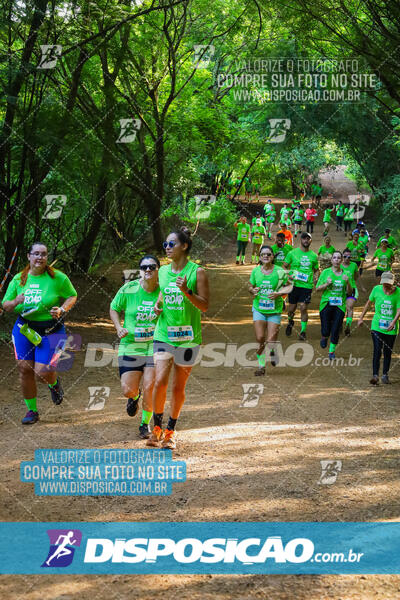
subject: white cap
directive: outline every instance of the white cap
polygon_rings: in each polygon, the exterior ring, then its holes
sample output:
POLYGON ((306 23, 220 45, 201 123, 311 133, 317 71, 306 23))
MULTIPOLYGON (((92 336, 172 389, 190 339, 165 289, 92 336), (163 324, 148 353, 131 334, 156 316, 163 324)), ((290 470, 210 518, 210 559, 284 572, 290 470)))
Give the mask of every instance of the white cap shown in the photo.
POLYGON ((394 274, 391 272, 385 272, 381 275, 380 282, 381 284, 385 284, 384 283, 393 285, 395 280, 394 274))

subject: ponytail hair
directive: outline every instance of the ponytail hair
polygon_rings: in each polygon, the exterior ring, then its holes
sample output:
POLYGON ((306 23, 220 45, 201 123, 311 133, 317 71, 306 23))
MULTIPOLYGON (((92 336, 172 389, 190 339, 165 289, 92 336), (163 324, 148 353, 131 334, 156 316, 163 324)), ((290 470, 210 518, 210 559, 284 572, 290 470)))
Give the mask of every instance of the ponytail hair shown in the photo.
MULTIPOLYGON (((20 281, 20 285, 23 287, 26 283, 30 268, 30 264, 27 264, 21 273, 20 281)), ((45 271, 46 272, 48 273, 51 278, 55 278, 55 271, 51 266, 46 264, 45 271)), ((47 249, 47 246, 41 242, 36 242, 32 243, 29 249, 29 253, 31 253, 34 246, 37 245, 41 245, 46 247, 47 249)))
POLYGON ((183 226, 178 230, 172 231, 171 233, 176 235, 178 239, 181 244, 187 244, 187 248, 185 251, 186 254, 189 254, 190 251, 192 246, 192 241, 191 232, 187 227, 183 226))

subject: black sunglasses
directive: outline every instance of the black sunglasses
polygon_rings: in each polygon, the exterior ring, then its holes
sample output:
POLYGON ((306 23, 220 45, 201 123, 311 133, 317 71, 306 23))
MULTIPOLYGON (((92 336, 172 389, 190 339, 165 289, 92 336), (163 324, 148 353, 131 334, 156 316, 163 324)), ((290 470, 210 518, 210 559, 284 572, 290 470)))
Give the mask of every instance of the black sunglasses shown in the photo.
POLYGON ((171 248, 175 247, 176 243, 177 242, 171 241, 167 242, 166 240, 164 243, 163 241, 163 248, 166 249, 167 247, 171 248))
POLYGON ((144 264, 139 266, 140 270, 146 271, 147 270, 154 271, 157 269, 157 265, 155 264, 144 264))

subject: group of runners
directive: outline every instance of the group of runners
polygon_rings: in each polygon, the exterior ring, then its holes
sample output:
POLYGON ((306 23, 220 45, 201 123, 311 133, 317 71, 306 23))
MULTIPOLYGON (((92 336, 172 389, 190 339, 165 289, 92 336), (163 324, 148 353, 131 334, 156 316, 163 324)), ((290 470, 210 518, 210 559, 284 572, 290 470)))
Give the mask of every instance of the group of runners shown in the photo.
MULTIPOLYGON (((185 228, 169 233, 164 243, 165 254, 171 263, 161 266, 157 256, 146 254, 139 262, 140 278, 123 285, 110 304, 110 315, 119 339, 118 361, 122 392, 127 399, 126 409, 129 416, 135 416, 139 409, 139 399, 143 393, 142 412, 139 428, 139 435, 149 447, 176 448, 175 427, 185 400, 185 388, 202 341, 201 326, 201 312, 206 311, 209 303, 208 277, 204 269, 188 259, 192 244, 191 233, 185 228), (165 428, 163 420, 169 380, 172 374, 172 392, 170 413, 165 428), (153 416, 152 430, 148 427, 153 416)), ((48 250, 45 244, 36 241, 29 249, 27 266, 11 280, 2 302, 3 309, 18 314, 12 333, 12 338, 20 376, 22 392, 28 411, 22 421, 25 426, 39 421, 36 380, 48 384, 54 404, 59 405, 63 401, 64 393, 57 371, 57 361, 67 338, 63 319, 77 301, 77 293, 68 276, 48 265, 48 250)))
MULTIPOLYGON (((332 245, 328 230, 332 210, 339 212, 337 219, 337 230, 341 230, 344 206, 340 202, 335 208, 327 207, 323 215, 324 231, 324 241, 317 253, 311 250, 313 226, 300 233, 300 246, 293 248, 293 237, 289 228, 293 225, 289 216, 293 216, 295 239, 298 232, 296 225, 302 225, 304 215, 308 223, 317 216, 317 211, 309 204, 308 218, 299 201, 289 207, 285 202, 280 212, 281 230, 276 233, 275 245, 264 244, 264 237, 270 238, 259 215, 255 217, 255 223, 251 230, 243 213, 235 224, 238 231, 238 248, 236 264, 244 264, 245 234, 253 235, 252 262, 260 263, 250 272, 249 291, 254 297, 252 310, 256 340, 258 344, 257 357, 259 366, 254 375, 265 375, 268 351, 272 366, 276 365, 278 334, 283 312, 287 310, 286 336, 291 336, 295 322, 294 317, 298 308, 300 315, 300 326, 299 339, 305 341, 309 317, 308 311, 313 289, 321 295, 319 310, 321 329, 320 347, 327 348, 329 342, 328 356, 330 360, 336 359, 336 349, 343 326, 345 335, 350 336, 353 318, 354 306, 359 296, 358 287, 366 291, 361 282, 364 263, 367 257, 370 237, 362 221, 358 221, 343 251, 336 248, 332 245)), ((382 352, 384 357, 381 382, 389 384, 389 371, 393 346, 399 328, 400 306, 400 290, 396 285, 394 275, 391 270, 397 246, 389 228, 379 240, 371 261, 377 261, 375 275, 380 281, 373 289, 357 323, 360 328, 363 324, 365 315, 373 302, 375 311, 371 327, 373 346, 373 373, 370 383, 376 385, 379 381, 379 371, 382 352)), ((267 207, 266 214, 275 213, 273 209, 267 207)), ((266 206, 272 206, 268 200, 266 206)))
MULTIPOLYGON (((271 199, 267 199, 264 208, 264 216, 258 210, 249 224, 246 214, 242 213, 234 225, 237 232, 237 246, 236 265, 245 264, 246 250, 247 246, 251 241, 251 263, 257 262, 260 250, 265 239, 271 239, 273 226, 277 220, 277 211, 271 199)), ((361 262, 366 256, 366 249, 369 239, 369 235, 362 222, 356 219, 359 209, 359 204, 344 204, 340 201, 335 205, 330 203, 324 207, 322 219, 324 228, 323 233, 324 237, 328 236, 333 212, 336 216, 336 231, 342 231, 346 237, 354 228, 356 222, 357 239, 351 242, 355 242, 353 256, 356 262, 361 262)), ((289 243, 301 233, 302 226, 306 225, 306 233, 313 233, 315 220, 318 216, 317 207, 311 201, 305 209, 301 200, 293 199, 291 203, 284 203, 280 210, 278 223, 281 231, 285 233, 285 237, 289 243)))
MULTIPOLYGON (((139 433, 149 447, 176 448, 176 424, 185 401, 185 388, 202 343, 201 314, 209 307, 209 286, 207 272, 189 258, 192 245, 191 233, 185 228, 170 232, 163 245, 169 264, 161 266, 158 258, 149 253, 139 260, 140 278, 122 285, 110 304, 110 315, 119 340, 118 361, 122 392, 127 399, 126 412, 133 417, 139 410, 139 400, 143 397, 139 433), (168 384, 172 375, 171 406, 166 426, 164 420, 168 384)), ((300 313, 299 340, 307 340, 308 310, 314 288, 320 294, 321 348, 329 348, 329 358, 333 361, 342 326, 346 335, 350 335, 364 261, 368 252, 369 235, 363 223, 358 223, 344 250, 335 249, 328 234, 316 254, 312 249, 312 232, 294 229, 294 237, 299 236, 299 247, 294 247, 290 219, 293 215, 294 225, 302 225, 307 213, 298 202, 281 208, 281 229, 275 234, 275 243, 264 244, 264 239, 273 237, 263 223, 276 212, 271 202, 266 202, 265 217, 255 215, 251 228, 243 214, 235 224, 238 232, 238 261, 244 262, 245 245, 252 234, 252 260, 256 265, 251 272, 248 289, 253 298, 252 306, 258 365, 255 376, 265 375, 268 355, 272 366, 276 365, 278 336, 283 312, 287 311, 286 336, 292 336, 296 311, 300 313)), ((67 275, 48 264, 48 248, 42 242, 36 242, 29 248, 27 266, 11 280, 2 302, 4 311, 16 313, 17 318, 11 334, 21 380, 21 389, 28 411, 22 420, 22 424, 35 424, 39 419, 37 404, 37 380, 46 383, 54 404, 61 404, 64 394, 57 368, 57 361, 63 350, 67 336, 63 319, 77 301, 77 292, 67 275)), ((400 307, 400 292, 391 269, 397 245, 388 228, 379 241, 372 259, 377 261, 375 274, 379 282, 371 291, 357 324, 361 327, 371 304, 375 306, 371 329, 373 347, 373 372, 370 383, 378 384, 381 358, 383 352, 382 383, 389 383, 388 375, 393 347, 399 327, 400 307)))

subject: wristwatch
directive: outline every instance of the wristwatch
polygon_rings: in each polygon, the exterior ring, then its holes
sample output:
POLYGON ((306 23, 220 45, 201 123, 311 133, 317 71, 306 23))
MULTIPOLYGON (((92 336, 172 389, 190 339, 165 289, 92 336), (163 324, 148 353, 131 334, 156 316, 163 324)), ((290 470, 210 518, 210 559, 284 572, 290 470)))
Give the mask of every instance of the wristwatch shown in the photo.
POLYGON ((60 309, 63 313, 65 315, 67 311, 62 307, 60 307, 60 309))
POLYGON ((193 295, 193 291, 190 289, 188 289, 187 292, 189 295, 193 295))

